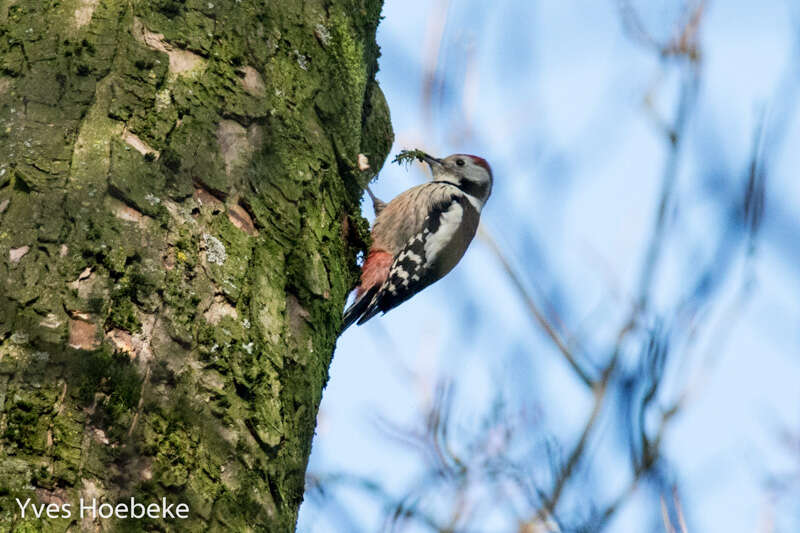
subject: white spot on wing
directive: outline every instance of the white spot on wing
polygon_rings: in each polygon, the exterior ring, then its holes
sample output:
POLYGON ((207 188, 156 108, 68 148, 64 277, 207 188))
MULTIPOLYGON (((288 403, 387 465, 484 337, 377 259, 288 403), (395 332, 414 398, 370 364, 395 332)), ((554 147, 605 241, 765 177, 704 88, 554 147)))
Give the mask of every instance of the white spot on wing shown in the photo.
POLYGON ((425 255, 430 263, 452 239, 454 235, 459 229, 463 219, 463 207, 457 202, 453 202, 448 210, 441 214, 440 225, 437 231, 429 236, 424 245, 425 255))
POLYGON ((465 194, 466 197, 479 214, 481 213, 483 205, 483 202, 477 198, 469 194, 465 194))
POLYGON ((399 261, 404 261, 406 258, 413 262, 418 264, 422 263, 422 257, 421 257, 410 250, 406 250, 399 255, 397 259, 399 261))

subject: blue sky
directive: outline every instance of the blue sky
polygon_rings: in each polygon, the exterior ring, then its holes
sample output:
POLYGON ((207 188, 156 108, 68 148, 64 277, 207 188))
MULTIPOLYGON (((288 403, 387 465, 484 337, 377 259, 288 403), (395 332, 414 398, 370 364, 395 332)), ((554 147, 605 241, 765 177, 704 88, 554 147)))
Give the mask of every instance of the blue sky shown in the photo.
MULTIPOLYGON (((649 93, 655 114, 670 117, 678 96, 680 67, 661 63, 656 55, 624 34, 615 2, 561 1, 438 2, 387 0, 377 39, 383 50, 378 77, 390 105, 398 149, 418 147, 439 155, 460 152, 482 154, 493 166, 496 187, 482 217, 485 225, 531 290, 553 303, 571 333, 580 334, 589 346, 602 346, 614 335, 636 291, 639 265, 654 221, 666 153, 664 139, 642 102, 649 93), (439 89, 426 113, 422 90, 425 68, 435 61, 439 89), (438 54, 436 24, 447 13, 438 54)), ((677 207, 670 217, 670 233, 654 283, 653 318, 667 312, 691 281, 692 268, 709 261, 716 239, 727 223, 707 189, 738 191, 744 182, 754 132, 762 119, 768 133, 786 123, 784 143, 770 151, 763 227, 752 264, 740 253, 715 298, 703 312, 703 325, 694 346, 668 362, 662 401, 693 383, 688 401, 666 432, 663 451, 671 466, 692 531, 756 532, 773 515, 777 531, 797 531, 800 513, 764 489, 767 473, 797 472, 800 459, 788 455, 777 438, 781 427, 800 428, 800 216, 800 122, 796 107, 782 105, 780 94, 800 82, 800 68, 792 47, 800 24, 800 11, 788 1, 713 1, 704 17, 700 39, 702 58, 699 94, 687 128, 676 180, 677 207), (711 186, 706 177, 719 174, 711 186)), ((531 439, 551 437, 568 447, 581 429, 592 401, 539 327, 532 320, 487 244, 477 240, 455 272, 389 314, 349 331, 339 340, 323 401, 309 471, 350 472, 377 480, 399 495, 423 469, 418 457, 377 429, 376 419, 412 422, 420 406, 430 402, 437 377, 448 376, 457 385, 453 414, 468 433, 501 386, 521 405, 530 400, 542 409, 541 435, 531 431, 531 439)), ((626 463, 604 441, 612 432, 610 417, 603 417, 590 457, 599 499, 624 484, 626 463)), ((652 492, 637 491, 606 530, 638 532, 651 521, 652 492)), ((404 168, 387 163, 372 190, 386 200, 428 177, 421 167, 404 168)), ((659 39, 672 36, 680 2, 637 2, 644 25, 659 39)), ((336 491, 364 531, 381 531, 381 509, 358 490, 336 491)), ((326 507, 307 502, 301 509, 298 532, 347 531, 326 507)), ((510 517, 497 516, 488 522, 497 531, 508 531, 510 517)))

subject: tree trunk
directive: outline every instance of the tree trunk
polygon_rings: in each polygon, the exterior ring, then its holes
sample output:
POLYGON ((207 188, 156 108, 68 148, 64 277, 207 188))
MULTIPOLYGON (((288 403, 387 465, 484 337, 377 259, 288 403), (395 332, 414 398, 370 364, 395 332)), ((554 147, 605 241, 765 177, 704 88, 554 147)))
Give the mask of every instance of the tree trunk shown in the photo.
POLYGON ((303 494, 304 477, 319 404, 340 323, 342 305, 356 277, 355 254, 363 247, 367 227, 359 212, 361 185, 381 167, 393 141, 388 110, 375 78, 378 52, 374 34, 380 17, 381 0, 321 0, 266 2, 259 0, 0 0, 0 507, 0 531, 292 531, 303 494), (90 507, 81 515, 79 505, 129 503, 132 496, 137 503, 187 503, 189 518, 94 518, 90 507), (61 518, 36 517, 29 506, 24 519, 18 504, 29 498, 33 504, 59 503, 61 518), (367 155, 372 169, 359 171, 359 153, 367 155))

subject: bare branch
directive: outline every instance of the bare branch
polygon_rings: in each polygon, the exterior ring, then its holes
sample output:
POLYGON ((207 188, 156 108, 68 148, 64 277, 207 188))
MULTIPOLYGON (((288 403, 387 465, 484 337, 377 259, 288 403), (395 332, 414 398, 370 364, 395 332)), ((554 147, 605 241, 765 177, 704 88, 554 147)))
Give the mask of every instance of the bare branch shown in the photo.
POLYGON ((489 232, 488 232, 482 224, 479 228, 479 237, 487 244, 498 259, 515 288, 517 292, 522 298, 528 310, 532 316, 550 338, 576 374, 585 385, 590 388, 594 388, 594 381, 586 370, 578 362, 573 354, 540 310, 534 299, 512 267, 489 232))

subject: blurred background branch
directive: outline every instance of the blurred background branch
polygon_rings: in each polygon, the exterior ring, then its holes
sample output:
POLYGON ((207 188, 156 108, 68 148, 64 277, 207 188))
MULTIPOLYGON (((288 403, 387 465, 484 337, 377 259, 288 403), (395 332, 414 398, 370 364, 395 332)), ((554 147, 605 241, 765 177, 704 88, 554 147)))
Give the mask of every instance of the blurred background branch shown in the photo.
MULTIPOLYGON (((399 148, 423 148, 432 153, 473 150, 492 161, 497 186, 480 229, 480 243, 451 277, 411 302, 417 310, 395 310, 347 353, 337 352, 336 364, 344 357, 358 359, 355 372, 367 377, 376 352, 399 385, 395 394, 378 385, 373 397, 387 400, 366 410, 374 433, 360 436, 386 469, 340 470, 331 456, 312 464, 304 509, 310 531, 484 532, 707 531, 706 504, 718 473, 695 473, 694 452, 720 437, 720 428, 675 432, 698 412, 738 424, 747 414, 737 409, 739 397, 769 397, 774 387, 751 374, 728 386, 726 402, 708 413, 709 393, 743 356, 768 362, 780 356, 766 339, 744 348, 740 331, 795 332, 800 308, 781 296, 784 282, 769 284, 780 275, 796 297, 800 275, 800 188, 792 184, 797 168, 784 162, 798 138, 797 104, 800 81, 800 7, 789 8, 786 54, 775 69, 784 69, 759 101, 746 100, 752 119, 725 94, 737 81, 720 76, 720 58, 745 61, 739 33, 730 31, 720 54, 723 3, 689 0, 662 2, 615 0, 604 6, 502 2, 489 9, 477 3, 438 0, 417 23, 424 47, 408 45, 413 23, 400 27, 400 51, 381 64, 402 94, 411 93, 413 79, 422 90, 406 100, 400 118, 392 101, 399 148), (609 58, 573 44, 605 8, 609 58), (571 77, 589 78, 601 71, 613 82, 583 85, 578 93, 565 90, 571 77), (431 309, 410 328, 399 325, 427 305, 431 309), (766 308, 763 301, 783 302, 783 312, 766 308), (775 331, 753 322, 763 313, 775 331), (625 249, 625 262, 613 254, 625 249), (589 111, 578 117, 571 107, 589 111)), ((777 531, 773 514, 800 495, 800 429, 762 431, 785 460, 762 476, 770 517, 758 531, 777 531)), ((397 193, 407 175, 393 174, 377 183, 397 193)), ((800 525, 797 509, 785 511, 784 523, 800 525)), ((800 340, 794 332, 786 350, 797 355, 800 340)), ((748 50, 769 44, 746 41, 748 50)), ((761 23, 743 16, 749 28, 761 23)))

